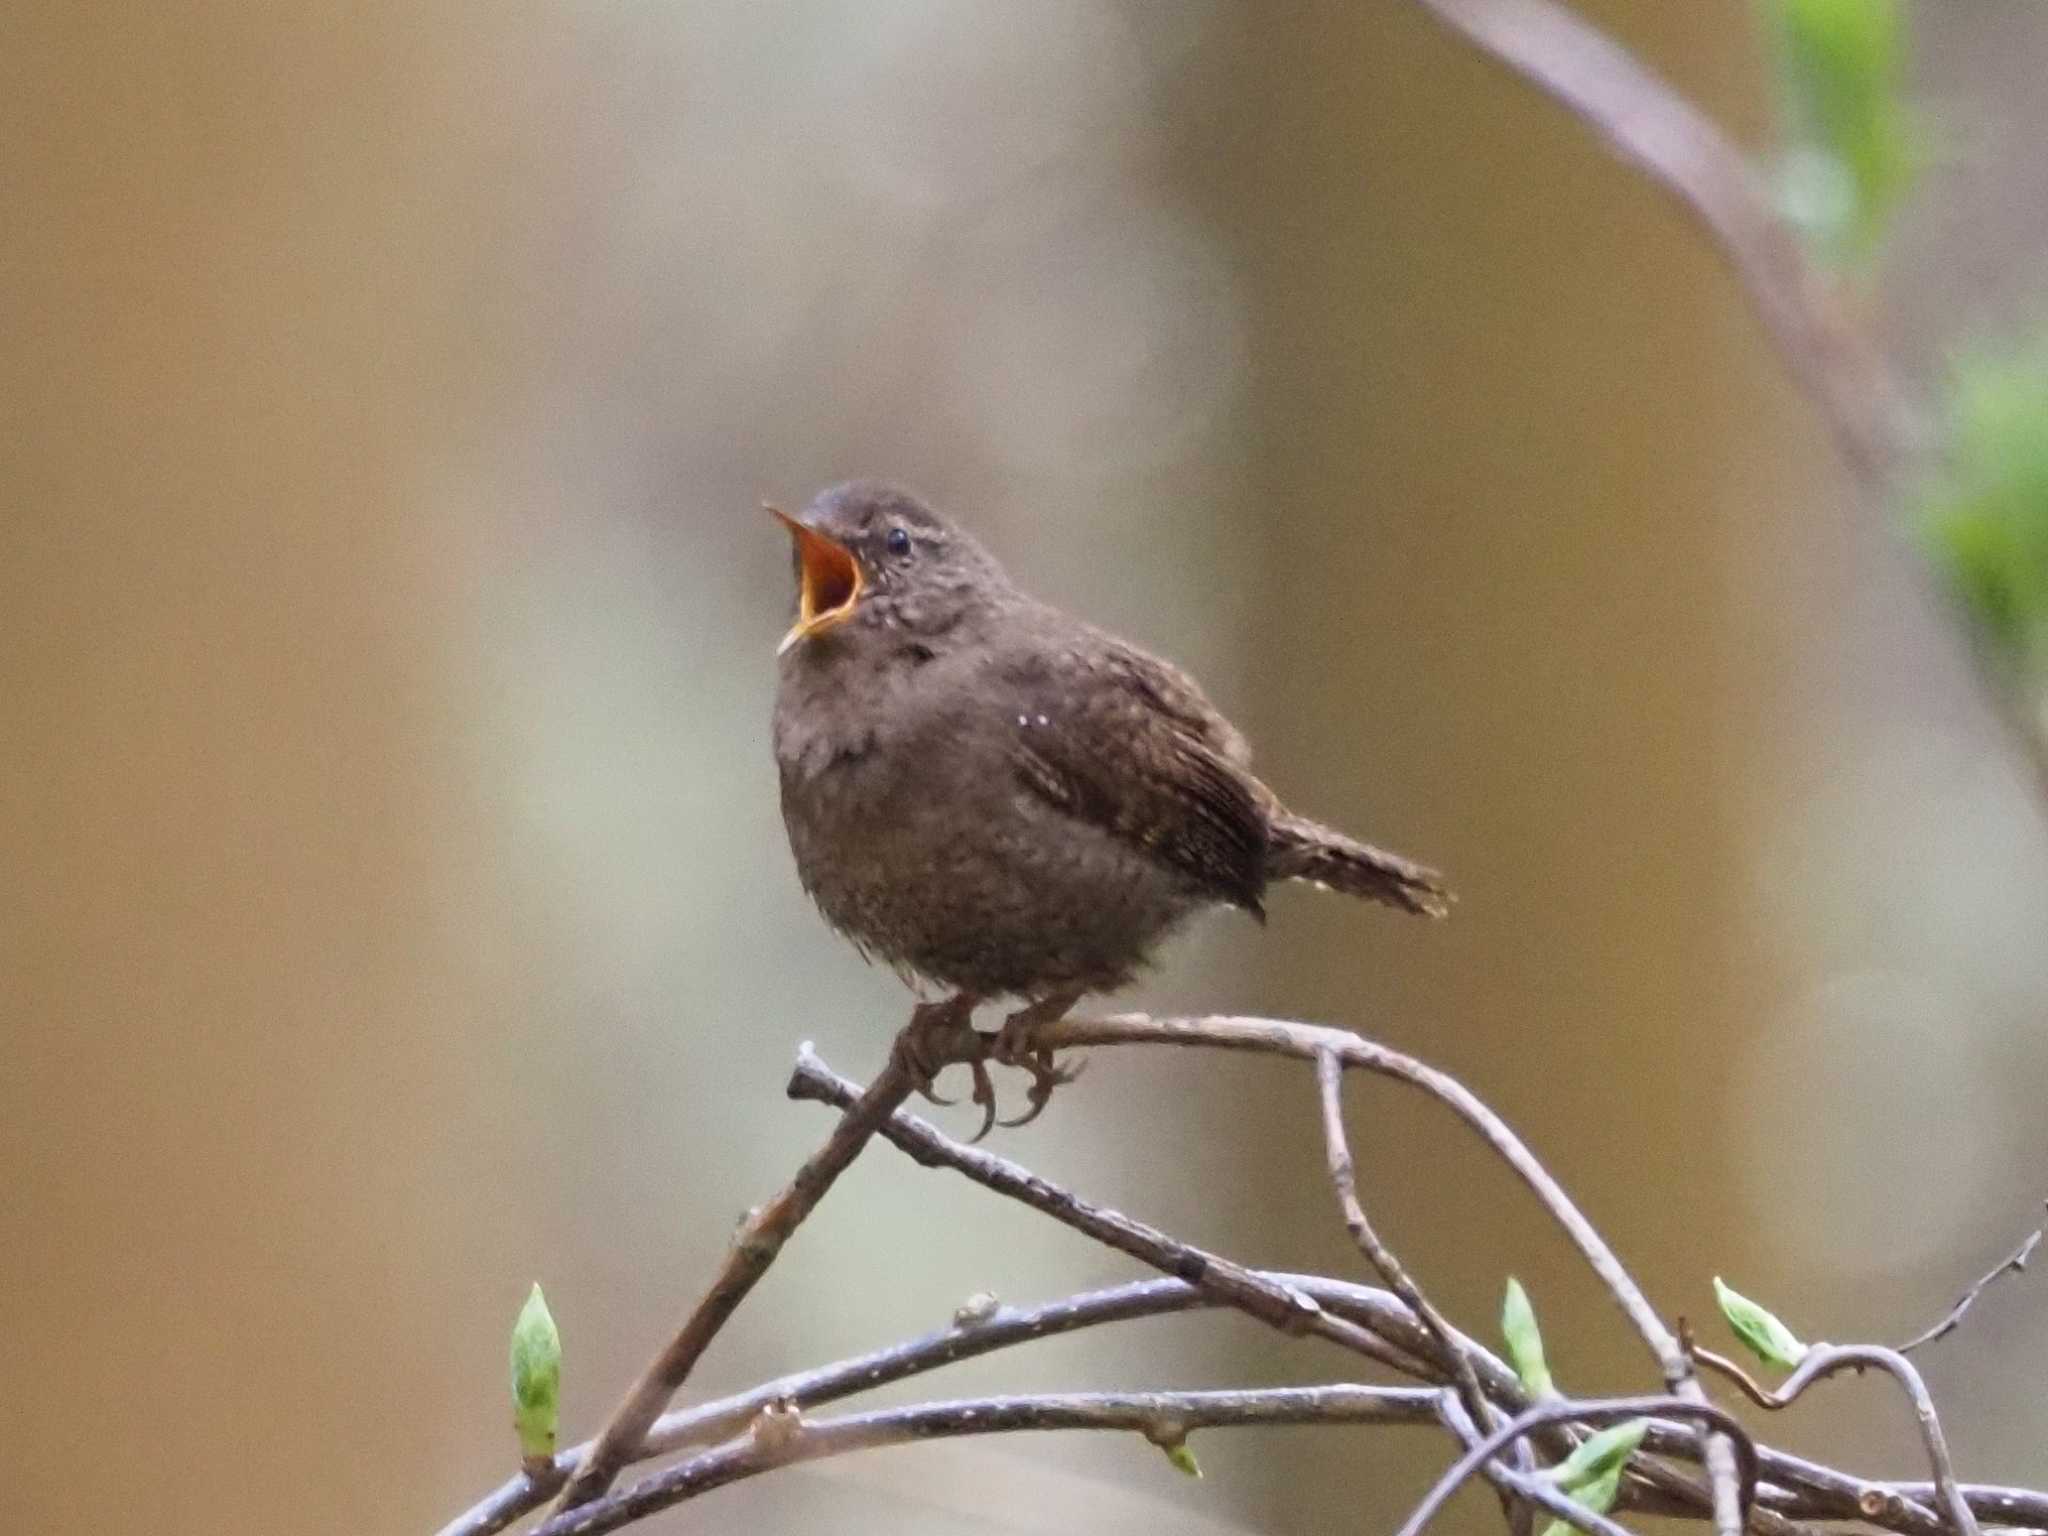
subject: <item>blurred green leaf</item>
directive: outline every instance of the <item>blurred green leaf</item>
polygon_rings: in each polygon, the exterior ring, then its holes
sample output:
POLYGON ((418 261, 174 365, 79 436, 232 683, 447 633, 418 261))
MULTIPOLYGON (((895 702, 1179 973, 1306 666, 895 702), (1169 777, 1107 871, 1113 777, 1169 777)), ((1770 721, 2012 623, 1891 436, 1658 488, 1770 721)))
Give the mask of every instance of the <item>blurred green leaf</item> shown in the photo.
MULTIPOLYGON (((1576 1488, 1566 1490, 1573 1501, 1597 1513, 1605 1514, 1611 1509, 1618 1495, 1622 1468, 1618 1465, 1602 1475, 1576 1488)), ((1575 1528, 1561 1518, 1554 1518, 1543 1527, 1542 1536, 1576 1536, 1575 1528)))
POLYGON ((1523 1386, 1532 1398, 1542 1398, 1555 1394, 1554 1382, 1547 1366, 1540 1332, 1527 1294, 1517 1279, 1510 1277, 1507 1283, 1501 1326, 1510 1360, 1523 1386))
POLYGON ((1575 1491, 1609 1477, 1618 1477, 1627 1460, 1639 1447, 1647 1431, 1647 1420, 1633 1419, 1595 1433, 1579 1444, 1565 1461, 1548 1470, 1547 1476, 1567 1491, 1575 1491))
POLYGON ((539 1284, 535 1283, 512 1329, 510 1356, 514 1422, 523 1457, 529 1460, 552 1457, 556 1447, 559 1401, 561 1350, 559 1334, 539 1284))
POLYGON ((1922 501, 1920 533, 1966 609, 2005 662, 2038 688, 2048 667, 2048 343, 2015 356, 1966 356, 1952 371, 1943 403, 1947 453, 1943 470, 1922 501))
POLYGON ((1784 1369, 1796 1368, 1809 1349, 1771 1312, 1729 1287, 1717 1275, 1713 1282, 1718 1302, 1724 1316, 1741 1341, 1761 1360, 1784 1369))
POLYGON ((1196 1478, 1202 1478, 1203 1474, 1195 1455, 1184 1440, 1164 1448, 1167 1458, 1174 1467, 1185 1475, 1196 1478))
POLYGON ((1902 89, 1906 32, 1901 0, 1761 0, 1767 27, 1776 45, 1794 144, 1784 163, 1783 191, 1789 216, 1811 232, 1833 260, 1855 262, 1869 257, 1918 169, 1913 127, 1902 89))

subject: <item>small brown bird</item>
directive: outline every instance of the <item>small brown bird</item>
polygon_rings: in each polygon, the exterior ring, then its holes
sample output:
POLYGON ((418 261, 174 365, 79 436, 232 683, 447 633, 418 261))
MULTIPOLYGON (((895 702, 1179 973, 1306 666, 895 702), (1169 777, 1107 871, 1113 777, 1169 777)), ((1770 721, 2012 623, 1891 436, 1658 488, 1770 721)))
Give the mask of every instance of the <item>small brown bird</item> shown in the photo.
MULTIPOLYGON (((776 511, 794 538, 797 620, 781 642, 773 734, 785 824, 801 881, 833 926, 912 981, 935 983, 954 995, 919 1008, 922 1023, 960 1026, 979 1000, 1013 996, 1026 1003, 1009 1027, 1059 1018, 1084 994, 1127 984, 1160 941, 1194 912, 1222 904, 1263 918, 1262 897, 1270 882, 1298 879, 1430 917, 1444 914, 1449 897, 1436 872, 1290 812, 1250 769, 1247 742, 1181 670, 1020 591, 982 545, 905 489, 863 480, 825 489, 797 519, 776 511)), ((1035 1081, 1026 1122, 1064 1075, 1041 1057, 1027 1062, 1035 1081)), ((975 1096, 993 1116, 984 1073, 975 1096)))

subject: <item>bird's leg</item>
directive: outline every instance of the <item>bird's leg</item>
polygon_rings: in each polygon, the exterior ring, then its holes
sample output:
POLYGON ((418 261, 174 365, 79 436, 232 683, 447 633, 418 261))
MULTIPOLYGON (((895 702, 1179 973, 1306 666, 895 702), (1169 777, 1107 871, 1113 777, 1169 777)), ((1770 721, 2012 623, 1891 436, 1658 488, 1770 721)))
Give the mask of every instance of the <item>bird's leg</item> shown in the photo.
MULTIPOLYGON (((911 1076, 919 1093, 932 1103, 946 1107, 956 1102, 936 1094, 933 1085, 937 1073, 958 1057, 956 1053, 960 1032, 969 1028, 976 998, 962 991, 944 999, 920 1002, 915 1006, 908 1026, 898 1035, 894 1049, 897 1060, 911 1076)), ((986 1070, 977 1056, 970 1061, 976 1073, 975 1098, 980 1103, 986 1070)))
POLYGON ((1085 1065, 1085 1060, 1064 1068, 1056 1063, 1050 1050, 1031 1044, 1030 1031, 1037 1026, 1057 1021, 1068 1013, 1086 989, 1072 988, 1051 993, 1008 1015, 989 1052, 996 1061, 1027 1069, 1034 1079, 1028 1092, 1028 1107, 1019 1117, 999 1122, 1010 1129, 1028 1124, 1041 1114, 1056 1087, 1077 1079, 1085 1065))

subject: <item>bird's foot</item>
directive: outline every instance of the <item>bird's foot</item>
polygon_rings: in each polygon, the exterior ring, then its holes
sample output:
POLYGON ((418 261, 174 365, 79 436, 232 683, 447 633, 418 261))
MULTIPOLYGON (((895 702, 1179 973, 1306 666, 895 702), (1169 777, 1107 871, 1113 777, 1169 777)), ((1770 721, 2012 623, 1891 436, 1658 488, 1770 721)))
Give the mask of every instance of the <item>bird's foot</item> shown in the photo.
MULTIPOLYGON (((1066 1067, 1057 1062, 1051 1050, 1037 1045, 1030 1038, 1035 1027, 1057 1021, 1073 1007, 1083 993, 1076 990, 1056 993, 1020 1009, 1008 1017, 990 1045, 989 1056, 997 1062, 1029 1071, 1032 1078, 1025 1111, 1015 1118, 995 1121, 992 1086, 982 1129, 975 1139, 980 1140, 997 1122, 1009 1129, 1028 1125, 1042 1113, 1056 1088, 1077 1079, 1086 1065, 1084 1059, 1066 1067)), ((980 1103, 981 1077, 976 1078, 976 1101, 980 1103)))
MULTIPOLYGON (((918 1092, 931 1103, 944 1107, 958 1102, 937 1094, 933 1085, 938 1073, 946 1066, 959 1059, 962 1032, 971 1032, 971 1019, 976 1000, 968 993, 958 993, 949 998, 916 1004, 909 1025, 898 1035, 894 1049, 897 1061, 910 1076, 918 1092)), ((975 1101, 979 1104, 986 1071, 977 1053, 968 1058, 976 1074, 975 1101)))

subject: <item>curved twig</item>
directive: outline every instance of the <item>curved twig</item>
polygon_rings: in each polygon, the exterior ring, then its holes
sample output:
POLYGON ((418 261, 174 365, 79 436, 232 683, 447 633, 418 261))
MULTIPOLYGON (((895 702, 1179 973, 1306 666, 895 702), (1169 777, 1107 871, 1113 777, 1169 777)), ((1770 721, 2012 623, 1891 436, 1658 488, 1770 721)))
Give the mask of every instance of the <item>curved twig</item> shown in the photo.
MULTIPOLYGON (((1487 1458, 1480 1471, 1505 1497, 1518 1498, 1593 1536, 1630 1536, 1618 1523, 1569 1497, 1557 1486, 1519 1465, 1510 1469, 1495 1458, 1487 1458)), ((1468 1451, 1481 1444, 1481 1433, 1462 1405, 1456 1391, 1445 1390, 1440 1395, 1439 1417, 1468 1451)), ((1515 1441, 1515 1448, 1526 1448, 1527 1438, 1515 1441)), ((1519 1511, 1526 1506, 1512 1506, 1519 1511)))
MULTIPOLYGON (((1363 1255, 1389 1287, 1430 1333, 1447 1365, 1466 1418, 1474 1427, 1493 1425, 1493 1413, 1457 1331, 1427 1297, 1374 1228, 1358 1197, 1354 1161, 1345 1126, 1341 1094, 1342 1062, 1334 1053, 1325 1052, 1317 1056, 1315 1066, 1329 1176, 1347 1229, 1363 1255)), ((1516 1517, 1512 1505, 1507 1509, 1511 1521, 1516 1517)))
POLYGON ((1373 1227, 1357 1195, 1354 1162, 1345 1129, 1341 1099, 1341 1059, 1328 1051, 1315 1058, 1327 1158, 1331 1180, 1347 1227, 1360 1250, 1395 1295, 1408 1306, 1439 1346, 1463 1405, 1476 1426, 1487 1424, 1490 1409, 1460 1335, 1429 1300, 1373 1227))
POLYGON ((1765 1390, 1737 1363, 1708 1349, 1695 1347, 1697 1359, 1734 1383, 1759 1407, 1775 1412, 1793 1402, 1811 1385, 1846 1370, 1878 1369, 1890 1375, 1909 1399, 1933 1473, 1934 1488, 1952 1529, 1961 1536, 1980 1536, 1976 1520, 1956 1478, 1953 1464, 1933 1401, 1916 1367, 1898 1350, 1873 1345, 1853 1346, 1814 1344, 1777 1391, 1765 1390))
POLYGON ((1654 1416, 1697 1421, 1725 1436, 1734 1448, 1737 1464, 1739 1512, 1745 1521, 1755 1499, 1759 1465, 1755 1445, 1737 1419, 1716 1405, 1667 1395, 1539 1403, 1485 1437, 1447 1470, 1403 1524, 1396 1536, 1418 1536, 1452 1494, 1508 1445, 1545 1426, 1565 1423, 1601 1425, 1654 1416))

